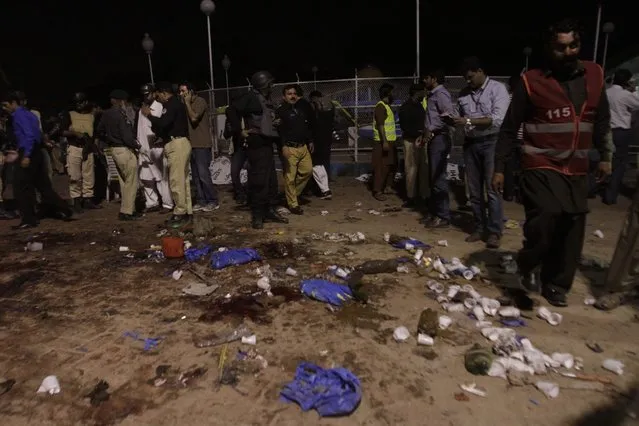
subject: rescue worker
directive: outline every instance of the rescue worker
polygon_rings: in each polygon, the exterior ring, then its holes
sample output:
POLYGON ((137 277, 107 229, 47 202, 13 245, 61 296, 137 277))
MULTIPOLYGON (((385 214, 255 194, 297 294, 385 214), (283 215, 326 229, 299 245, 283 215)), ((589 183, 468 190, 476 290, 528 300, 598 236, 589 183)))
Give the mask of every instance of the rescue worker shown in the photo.
MULTIPOLYGON (((139 178, 142 184, 145 198, 146 212, 160 212, 167 213, 173 210, 174 204, 169 186, 167 162, 164 156, 164 147, 162 142, 155 134, 152 129, 151 121, 139 111, 137 117, 137 123, 136 127, 137 137, 140 147, 138 159, 139 163, 139 178)), ((157 117, 162 116, 163 107, 161 103, 157 101, 154 87, 150 84, 144 84, 141 88, 141 93, 143 97, 143 104, 148 105, 152 116, 157 117)))
POLYGON ((99 124, 97 133, 104 142, 111 148, 112 156, 117 168, 122 199, 119 216, 119 220, 127 221, 136 219, 135 210, 135 203, 138 186, 138 162, 136 154, 140 146, 135 136, 133 120, 126 110, 126 102, 129 96, 125 91, 117 89, 111 92, 110 99, 112 107, 103 113, 99 124))
POLYGON ((160 117, 153 116, 150 106, 144 105, 140 108, 141 113, 151 121, 153 131, 164 142, 164 154, 168 164, 169 184, 175 205, 172 216, 167 222, 168 226, 175 228, 180 228, 189 224, 193 213, 192 206, 189 174, 191 147, 188 137, 188 121, 186 109, 174 91, 171 83, 161 81, 157 86, 157 99, 164 105, 164 114, 160 117))
POLYGON ((63 134, 67 139, 68 143, 67 152, 67 172, 69 176, 69 192, 72 199, 74 208, 78 213, 85 209, 97 209, 101 208, 94 200, 94 184, 95 180, 94 171, 93 141, 95 118, 86 94, 79 92, 74 94, 74 109, 64 114, 62 126, 63 134))
POLYGON ((282 143, 282 153, 286 163, 284 178, 287 206, 291 213, 301 215, 303 211, 298 203, 298 199, 305 187, 312 174, 313 166, 311 158, 313 147, 309 116, 310 108, 299 107, 300 99, 296 85, 289 85, 284 86, 283 94, 285 102, 276 110, 276 119, 278 123, 278 130, 282 143))
POLYGON ((251 78, 251 90, 241 97, 232 102, 227 111, 227 115, 234 140, 246 145, 249 168, 248 173, 248 196, 252 217, 252 228, 257 229, 262 229, 265 221, 271 221, 279 223, 288 223, 288 219, 284 218, 275 210, 278 194, 278 189, 273 152, 274 146, 280 139, 274 125, 275 113, 275 106, 271 98, 273 78, 269 71, 258 71, 251 78), (242 129, 242 119, 244 119, 247 128, 242 129))
POLYGON ((395 168, 396 164, 396 152, 394 144, 397 139, 395 119, 393 112, 390 106, 393 101, 393 91, 394 87, 388 83, 384 83, 379 90, 380 101, 376 105, 374 110, 373 131, 373 136, 374 142, 372 155, 373 177, 373 197, 379 201, 386 201, 386 197, 384 193, 388 180, 395 168))
POLYGON ((610 127, 610 112, 601 67, 593 62, 579 60, 582 37, 577 23, 566 19, 550 27, 545 41, 548 67, 526 71, 513 93, 512 102, 501 129, 496 149, 493 182, 494 189, 502 193, 504 182, 504 169, 517 142, 517 132, 523 122, 524 130, 521 163, 520 192, 525 211, 524 242, 516 260, 520 276, 520 283, 527 291, 538 291, 540 280, 542 296, 553 306, 567 306, 567 295, 571 288, 583 246, 587 213, 589 152, 593 146, 599 151, 601 160, 598 168, 600 180, 610 175, 613 148, 610 127), (539 281, 536 271, 540 269, 539 281))

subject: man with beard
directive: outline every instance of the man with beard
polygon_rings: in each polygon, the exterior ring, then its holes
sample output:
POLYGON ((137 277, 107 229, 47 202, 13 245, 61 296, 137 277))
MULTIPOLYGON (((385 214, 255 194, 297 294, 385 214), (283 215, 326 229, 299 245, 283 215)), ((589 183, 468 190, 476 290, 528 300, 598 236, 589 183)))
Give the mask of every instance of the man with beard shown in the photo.
MULTIPOLYGON (((160 211, 169 212, 173 210, 173 201, 168 181, 168 172, 164 155, 164 148, 152 129, 151 121, 139 111, 137 117, 137 124, 136 129, 138 142, 140 143, 139 159, 139 178, 142 183, 144 191, 146 212, 156 212, 160 211)), ((163 109, 162 104, 155 99, 155 88, 150 84, 144 84, 141 88, 141 93, 143 97, 143 104, 149 106, 152 117, 161 117, 163 109)))
POLYGON ((252 89, 243 96, 235 100, 228 108, 226 113, 234 140, 246 145, 249 166, 248 179, 248 194, 252 215, 252 228, 257 229, 262 229, 265 221, 271 221, 279 223, 288 223, 288 219, 284 218, 275 210, 278 194, 277 178, 273 154, 273 146, 279 142, 279 136, 274 126, 275 114, 275 107, 272 97, 272 90, 273 76, 267 71, 258 71, 250 78, 252 89), (242 118, 246 125, 242 130, 242 118))
POLYGON ((79 92, 74 94, 74 109, 64 115, 62 124, 63 134, 67 139, 68 143, 67 152, 67 170, 69 177, 69 190, 76 212, 80 212, 84 209, 97 209, 101 207, 94 202, 94 156, 91 148, 94 144, 93 138, 95 123, 95 117, 87 97, 84 93, 79 92))
POLYGON ((526 217, 524 228, 524 244, 517 257, 520 281, 524 288, 530 291, 539 290, 535 271, 540 267, 541 294, 552 306, 567 306, 566 294, 570 291, 582 251, 587 213, 589 152, 593 146, 599 151, 601 160, 598 167, 600 180, 610 175, 613 148, 610 125, 610 112, 601 67, 595 63, 578 59, 582 37, 578 26, 573 20, 564 20, 549 28, 546 39, 547 66, 526 72, 514 90, 511 105, 501 129, 495 156, 496 165, 492 183, 496 191, 503 192, 505 164, 510 160, 520 124, 524 125, 521 165, 520 191, 526 217))

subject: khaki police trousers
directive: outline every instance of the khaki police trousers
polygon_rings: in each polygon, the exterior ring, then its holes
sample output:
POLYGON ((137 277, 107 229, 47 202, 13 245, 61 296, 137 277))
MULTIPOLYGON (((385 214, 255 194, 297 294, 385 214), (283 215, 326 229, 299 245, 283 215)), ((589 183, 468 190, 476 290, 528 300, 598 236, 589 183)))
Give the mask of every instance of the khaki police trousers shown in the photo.
POLYGON ((178 215, 193 214, 189 176, 191 148, 190 142, 186 137, 173 139, 166 144, 164 148, 164 154, 167 160, 169 175, 169 185, 174 203, 174 209, 173 214, 178 215))
POLYGON ((81 197, 89 199, 93 198, 94 194, 94 183, 95 179, 94 168, 94 156, 91 152, 88 156, 84 161, 82 157, 83 148, 70 145, 67 148, 67 170, 69 177, 69 189, 70 197, 74 199, 81 197))
POLYGON ((298 197, 300 196, 312 174, 313 170, 311 155, 306 145, 299 147, 283 146, 282 153, 286 161, 286 166, 284 176, 285 193, 287 202, 289 208, 293 208, 298 207, 298 197))
POLYGON ((135 210, 135 203, 138 186, 138 163, 137 158, 131 149, 124 147, 113 147, 111 151, 118 173, 118 177, 120 185, 121 195, 121 202, 120 213, 128 215, 132 215, 135 210))

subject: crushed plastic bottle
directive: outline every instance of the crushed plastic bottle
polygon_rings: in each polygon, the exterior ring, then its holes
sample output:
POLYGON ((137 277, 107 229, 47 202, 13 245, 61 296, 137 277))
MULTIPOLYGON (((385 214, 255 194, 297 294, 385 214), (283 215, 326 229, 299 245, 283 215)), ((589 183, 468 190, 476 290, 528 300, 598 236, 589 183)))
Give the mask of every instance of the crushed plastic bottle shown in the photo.
POLYGON ((623 371, 625 366, 624 363, 618 360, 614 359, 607 359, 603 361, 602 366, 605 369, 615 373, 619 375, 621 375, 625 372, 623 371))
POLYGON ((235 341, 240 340, 244 337, 248 337, 254 335, 248 328, 245 324, 241 324, 240 326, 233 330, 227 333, 223 334, 219 336, 213 336, 206 338, 200 340, 195 342, 195 346, 199 348, 211 347, 220 345, 226 343, 230 343, 235 341))

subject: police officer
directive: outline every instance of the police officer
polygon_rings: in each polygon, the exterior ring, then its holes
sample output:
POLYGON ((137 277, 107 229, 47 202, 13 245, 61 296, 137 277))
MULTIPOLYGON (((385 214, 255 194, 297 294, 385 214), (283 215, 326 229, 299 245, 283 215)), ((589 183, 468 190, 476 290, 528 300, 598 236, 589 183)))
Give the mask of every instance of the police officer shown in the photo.
POLYGON ((62 124, 63 134, 67 139, 68 143, 67 152, 67 170, 69 177, 69 191, 74 204, 74 208, 78 213, 83 209, 94 209, 101 208, 94 201, 94 188, 95 176, 93 148, 95 146, 93 138, 95 123, 95 117, 86 94, 79 92, 73 96, 74 109, 64 115, 62 124))
POLYGON ((269 71, 258 71, 251 78, 252 90, 233 102, 227 110, 227 115, 233 136, 246 146, 249 166, 248 179, 249 202, 252 214, 252 228, 261 230, 265 221, 270 221, 280 223, 288 223, 288 219, 281 216, 275 209, 278 193, 277 181, 273 153, 273 146, 278 143, 279 137, 274 125, 275 111, 275 106, 271 98, 273 78, 269 71), (245 122, 246 128, 242 129, 242 118, 245 122))

